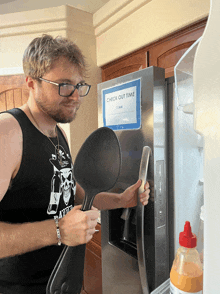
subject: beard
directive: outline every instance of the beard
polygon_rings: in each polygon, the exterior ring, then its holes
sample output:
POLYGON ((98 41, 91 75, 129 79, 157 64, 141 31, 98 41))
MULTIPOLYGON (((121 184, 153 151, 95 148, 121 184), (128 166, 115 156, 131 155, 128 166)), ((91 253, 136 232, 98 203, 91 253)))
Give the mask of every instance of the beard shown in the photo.
POLYGON ((40 99, 35 99, 37 106, 45 113, 58 123, 69 123, 73 121, 76 117, 77 111, 79 109, 80 105, 81 104, 77 102, 71 103, 64 103, 60 104, 61 107, 58 109, 53 109, 48 103, 43 101, 40 99), (63 111, 62 109, 62 105, 65 109, 66 107, 67 111, 63 111), (72 108, 73 104, 76 107, 72 108), (68 109, 68 104, 70 107, 70 109, 68 109))

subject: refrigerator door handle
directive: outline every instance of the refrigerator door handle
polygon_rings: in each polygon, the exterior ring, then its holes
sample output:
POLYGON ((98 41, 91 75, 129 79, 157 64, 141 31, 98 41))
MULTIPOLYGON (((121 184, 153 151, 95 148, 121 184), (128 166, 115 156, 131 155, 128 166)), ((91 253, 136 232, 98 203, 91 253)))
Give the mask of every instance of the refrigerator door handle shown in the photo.
MULTIPOLYGON (((150 294, 149 289, 147 276, 146 265, 145 257, 144 244, 144 207, 140 201, 138 200, 137 206, 136 209, 136 221, 137 219, 136 233, 137 251, 138 261, 139 271, 141 283, 143 294, 150 294)), ((147 178, 147 174, 149 162, 149 158, 152 153, 151 148, 147 146, 144 146, 143 149, 140 167, 139 173, 139 177, 142 181, 142 183, 140 187, 139 186, 138 195, 139 195, 144 192, 144 188, 145 182, 147 178)))

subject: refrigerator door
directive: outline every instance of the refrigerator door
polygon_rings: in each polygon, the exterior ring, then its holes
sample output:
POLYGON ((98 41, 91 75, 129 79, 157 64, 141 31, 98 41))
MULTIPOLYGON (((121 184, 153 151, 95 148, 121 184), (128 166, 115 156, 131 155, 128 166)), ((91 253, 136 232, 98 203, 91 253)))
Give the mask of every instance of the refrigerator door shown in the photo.
POLYGON ((149 158, 149 164, 147 178, 151 187, 150 199, 148 205, 144 207, 144 224, 142 241, 137 241, 136 234, 141 228, 136 226, 136 220, 141 217, 135 213, 139 211, 135 208, 125 209, 119 209, 101 212, 102 238, 102 274, 103 294, 122 294, 126 293, 135 294, 143 293, 141 282, 140 272, 151 292, 169 278, 169 252, 167 220, 168 211, 167 202, 167 188, 166 109, 166 95, 165 70, 157 67, 150 67, 145 69, 99 84, 98 89, 99 127, 106 126, 114 130, 120 142, 122 157, 121 171, 117 183, 111 191, 120 193, 133 184, 138 180, 142 154, 144 146, 149 146, 153 154, 149 158), (138 261, 140 254, 144 258, 143 262, 146 266, 145 271, 138 261), (141 242, 144 252, 137 251, 141 242))
POLYGON ((186 221, 190 221, 192 229, 192 232, 198 235, 201 206, 204 204, 203 165, 204 149, 204 138, 194 130, 194 97, 193 70, 194 58, 201 39, 200 37, 184 54, 180 59, 174 68, 175 85, 174 94, 174 110, 173 114, 175 123, 173 128, 174 138, 173 142, 174 150, 174 161, 173 165, 174 175, 174 191, 176 192, 174 205, 175 217, 175 253, 179 245, 179 234, 182 230, 186 221), (186 208, 183 211, 182 207, 186 208))

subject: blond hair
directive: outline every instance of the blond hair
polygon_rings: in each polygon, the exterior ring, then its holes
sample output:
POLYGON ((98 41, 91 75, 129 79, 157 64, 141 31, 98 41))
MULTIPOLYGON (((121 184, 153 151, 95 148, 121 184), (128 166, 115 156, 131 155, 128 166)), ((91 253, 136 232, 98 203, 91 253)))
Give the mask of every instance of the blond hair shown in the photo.
POLYGON ((82 76, 85 76, 86 68, 85 59, 81 51, 76 44, 66 38, 59 36, 55 38, 49 35, 45 34, 41 37, 35 38, 29 45, 26 49, 23 56, 23 66, 24 74, 33 78, 39 78, 43 76, 47 72, 52 68, 53 62, 61 57, 66 57, 72 64, 77 66, 82 76))

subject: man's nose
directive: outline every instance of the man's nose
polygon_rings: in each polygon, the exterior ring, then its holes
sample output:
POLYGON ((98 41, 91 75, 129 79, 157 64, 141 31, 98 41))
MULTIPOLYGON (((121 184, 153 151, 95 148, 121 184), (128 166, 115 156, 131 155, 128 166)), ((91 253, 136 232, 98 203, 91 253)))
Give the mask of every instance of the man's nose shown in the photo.
POLYGON ((69 99, 73 99, 75 101, 80 101, 81 99, 81 97, 79 95, 78 89, 75 89, 75 90, 71 96, 69 96, 69 99))

